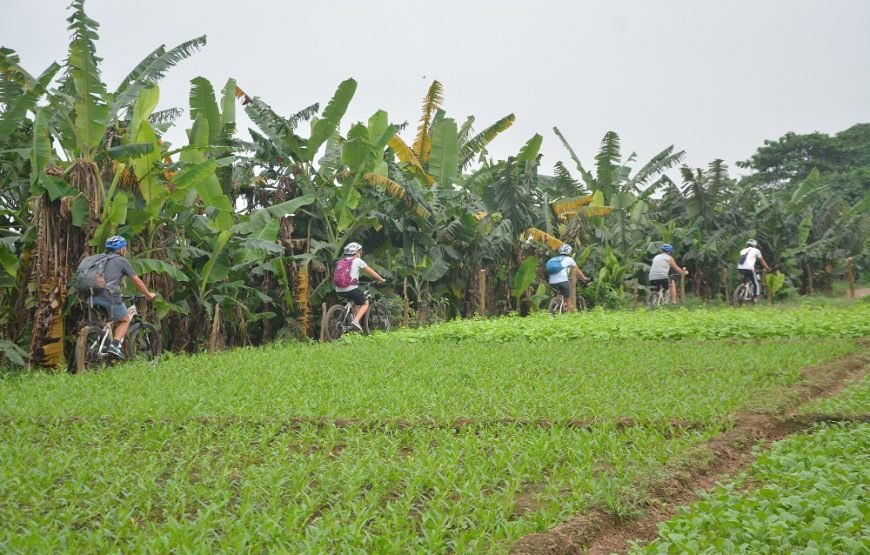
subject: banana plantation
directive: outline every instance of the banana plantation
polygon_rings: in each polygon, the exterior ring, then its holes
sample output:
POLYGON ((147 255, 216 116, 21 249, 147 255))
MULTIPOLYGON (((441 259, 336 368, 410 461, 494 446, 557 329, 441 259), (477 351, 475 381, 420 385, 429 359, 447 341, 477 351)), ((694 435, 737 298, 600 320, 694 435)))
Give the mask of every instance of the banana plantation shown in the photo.
POLYGON ((780 296, 826 291, 849 270, 866 279, 870 265, 870 124, 859 124, 837 134, 791 134, 766 142, 732 175, 723 159, 697 169, 684 164, 685 153, 670 145, 647 161, 622 148, 617 131, 605 131, 591 167, 556 127, 531 136, 514 156, 495 160, 486 149, 516 121, 513 113, 491 123, 443 110, 446 88, 436 80, 422 91, 422 114, 392 114, 379 109, 362 123, 343 120, 358 86, 352 78, 337 84, 333 97, 282 115, 242 82, 212 83, 201 77, 191 80, 188 107, 161 105, 159 82, 172 69, 206 47, 206 36, 149 52, 114 89, 102 79, 98 51, 98 23, 85 15, 84 0, 75 0, 69 13, 69 50, 47 68, 24 68, 14 49, 0 48, 0 351, 6 362, 44 367, 65 367, 84 307, 70 283, 80 259, 100 251, 106 238, 121 234, 129 240, 128 258, 158 299, 142 308, 162 326, 168 349, 179 352, 318 338, 323 306, 335 303, 331 271, 346 242, 362 243, 366 261, 389 281, 383 293, 395 320, 411 327, 446 319, 536 311, 549 294, 542 262, 564 242, 575 247, 577 263, 595 279, 583 293, 591 306, 624 307, 645 292, 648 263, 663 241, 674 245, 676 259, 689 270, 686 294, 708 301, 720 301, 737 282, 736 259, 747 238, 756 238, 767 261, 785 276, 780 296), (545 134, 563 145, 566 161, 542 168, 540 150, 545 134), (179 126, 186 131, 187 144, 170 144, 166 132, 179 126), (252 129, 238 129, 240 110, 254 123, 252 129))

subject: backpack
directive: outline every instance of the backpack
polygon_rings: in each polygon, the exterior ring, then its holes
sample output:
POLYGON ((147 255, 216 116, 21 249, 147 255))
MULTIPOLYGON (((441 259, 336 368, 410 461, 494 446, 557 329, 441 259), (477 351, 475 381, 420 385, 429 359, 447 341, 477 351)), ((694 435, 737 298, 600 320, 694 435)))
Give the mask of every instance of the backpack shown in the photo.
POLYGON ((548 260, 545 267, 547 273, 551 275, 556 274, 560 272, 564 269, 562 262, 565 256, 558 256, 552 258, 548 260))
POLYGON ((336 264, 333 279, 335 286, 339 288, 345 288, 358 284, 358 279, 351 279, 351 270, 354 258, 354 257, 340 259, 336 264))
POLYGON ((84 297, 97 295, 103 292, 106 287, 104 272, 105 265, 112 255, 109 253, 103 253, 86 257, 80 263, 76 270, 75 279, 76 288, 80 296, 84 297))
POLYGON ((739 265, 743 265, 745 262, 748 255, 750 251, 748 248, 745 252, 741 253, 739 257, 738 262, 739 265))

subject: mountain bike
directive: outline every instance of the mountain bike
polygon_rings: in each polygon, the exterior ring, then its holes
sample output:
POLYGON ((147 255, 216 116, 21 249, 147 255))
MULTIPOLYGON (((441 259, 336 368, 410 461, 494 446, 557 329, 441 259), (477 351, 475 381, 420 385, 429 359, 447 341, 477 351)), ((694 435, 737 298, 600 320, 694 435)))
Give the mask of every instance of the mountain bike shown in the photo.
MULTIPOLYGON (((327 341, 333 341, 338 339, 347 332, 358 331, 356 327, 352 325, 354 302, 346 299, 342 304, 334 305, 326 312, 326 330, 325 337, 327 341)), ((369 303, 369 307, 360 323, 364 334, 369 334, 377 331, 388 332, 390 328, 389 314, 386 305, 375 300, 374 296, 370 289, 371 285, 365 286, 365 296, 369 303)))
MULTIPOLYGON (((557 293, 557 295, 550 300, 548 307, 548 313, 555 315, 565 313, 568 311, 568 306, 567 299, 561 293, 557 293)), ((575 306, 575 310, 585 310, 587 306, 585 299, 578 293, 576 297, 575 306)), ((578 281, 578 286, 583 287, 587 286, 592 281, 590 277, 586 282, 578 281)))
MULTIPOLYGON (((743 278, 743 282, 735 288, 732 298, 733 305, 736 307, 754 304, 755 300, 753 296, 753 284, 746 275, 743 278)), ((758 280, 760 286, 759 292, 760 296, 763 292, 761 275, 757 272, 755 272, 756 279, 758 280)))
POLYGON ((665 305, 670 303, 670 290, 671 282, 674 281, 674 277, 672 273, 668 278, 668 287, 650 287, 650 293, 647 299, 647 307, 650 309, 654 309, 660 306, 665 305))
POLYGON ((122 299, 134 301, 128 309, 131 321, 123 346, 124 359, 117 359, 105 351, 113 339, 113 329, 114 323, 110 318, 102 323, 99 319, 106 316, 104 312, 93 305, 90 299, 87 303, 88 316, 86 322, 79 330, 75 346, 75 360, 74 371, 78 373, 129 360, 144 360, 157 361, 162 353, 162 337, 158 328, 153 324, 143 321, 138 312, 135 302, 144 296, 123 295, 122 299))

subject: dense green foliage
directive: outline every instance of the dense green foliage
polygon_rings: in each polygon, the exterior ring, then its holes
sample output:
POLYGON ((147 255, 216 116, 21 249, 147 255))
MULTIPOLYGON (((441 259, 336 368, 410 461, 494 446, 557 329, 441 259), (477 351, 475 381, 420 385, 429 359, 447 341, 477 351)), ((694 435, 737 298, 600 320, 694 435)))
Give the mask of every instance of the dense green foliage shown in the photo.
POLYGON ((66 58, 35 75, 22 68, 13 49, 0 48, 0 351, 10 363, 60 366, 82 314, 76 295, 67 290, 69 275, 83 256, 97 250, 111 233, 128 236, 134 267, 161 296, 145 316, 161 320, 170 350, 193 352, 209 347, 259 345, 282 337, 316 338, 321 303, 334 301, 330 270, 343 245, 352 239, 365 245, 367 260, 390 281, 389 304, 412 324, 480 313, 482 296, 488 313, 528 312, 546 296, 545 275, 531 263, 565 241, 577 247, 577 261, 597 279, 584 293, 591 305, 625 306, 636 289, 644 293, 647 265, 659 242, 674 243, 678 260, 689 268, 688 292, 703 299, 717 298, 736 283, 736 253, 748 237, 757 236, 766 258, 785 274, 781 296, 829 287, 833 277, 843 275, 846 256, 853 256, 857 272, 867 274, 870 225, 868 214, 868 124, 859 124, 835 136, 790 134, 766 144, 743 166, 752 173, 739 181, 729 176, 726 163, 716 159, 706 170, 681 166, 685 154, 671 145, 644 163, 624 154, 618 133, 607 131, 595 155, 594 167, 585 168, 566 138, 556 129, 570 163, 557 162, 549 175, 542 175, 539 157, 543 136, 535 133, 514 156, 495 161, 485 148, 516 121, 512 113, 476 131, 474 116, 456 120, 443 110, 444 88, 435 80, 427 90, 413 141, 400 138, 405 128, 382 110, 350 126, 342 120, 358 88, 353 78, 338 84, 331 98, 282 116, 231 78, 220 89, 201 77, 192 79, 187 124, 180 108, 159 109, 159 80, 207 44, 204 36, 146 54, 114 91, 103 84, 97 47, 99 25, 85 15, 84 0, 74 1, 68 21, 71 38, 66 58), (189 144, 173 145, 163 139, 171 125, 185 125, 189 144), (237 130, 236 111, 243 108, 255 126, 243 138, 237 130), (477 291, 479 271, 486 270, 485 291, 477 291))
POLYGON ((860 553, 870 551, 870 528, 866 498, 866 491, 870 475, 870 425, 822 425, 809 434, 794 436, 778 443, 769 451, 761 453, 749 471, 732 483, 719 486, 672 520, 660 525, 660 539, 644 549, 644 553, 715 553, 738 552, 767 553, 860 553), (749 491, 740 491, 750 485, 749 491))

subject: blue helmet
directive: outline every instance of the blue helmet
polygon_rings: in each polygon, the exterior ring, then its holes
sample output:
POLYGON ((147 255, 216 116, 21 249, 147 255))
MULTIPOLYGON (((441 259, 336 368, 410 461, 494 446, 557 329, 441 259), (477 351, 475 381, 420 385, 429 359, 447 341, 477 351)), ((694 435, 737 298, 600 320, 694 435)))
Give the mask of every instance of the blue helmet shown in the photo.
POLYGON ((666 243, 662 245, 661 244, 660 250, 667 253, 672 253, 673 249, 672 245, 666 243))
POLYGON ((112 251, 116 251, 121 249, 127 246, 128 242, 124 237, 115 235, 106 240, 105 245, 105 249, 112 251))

